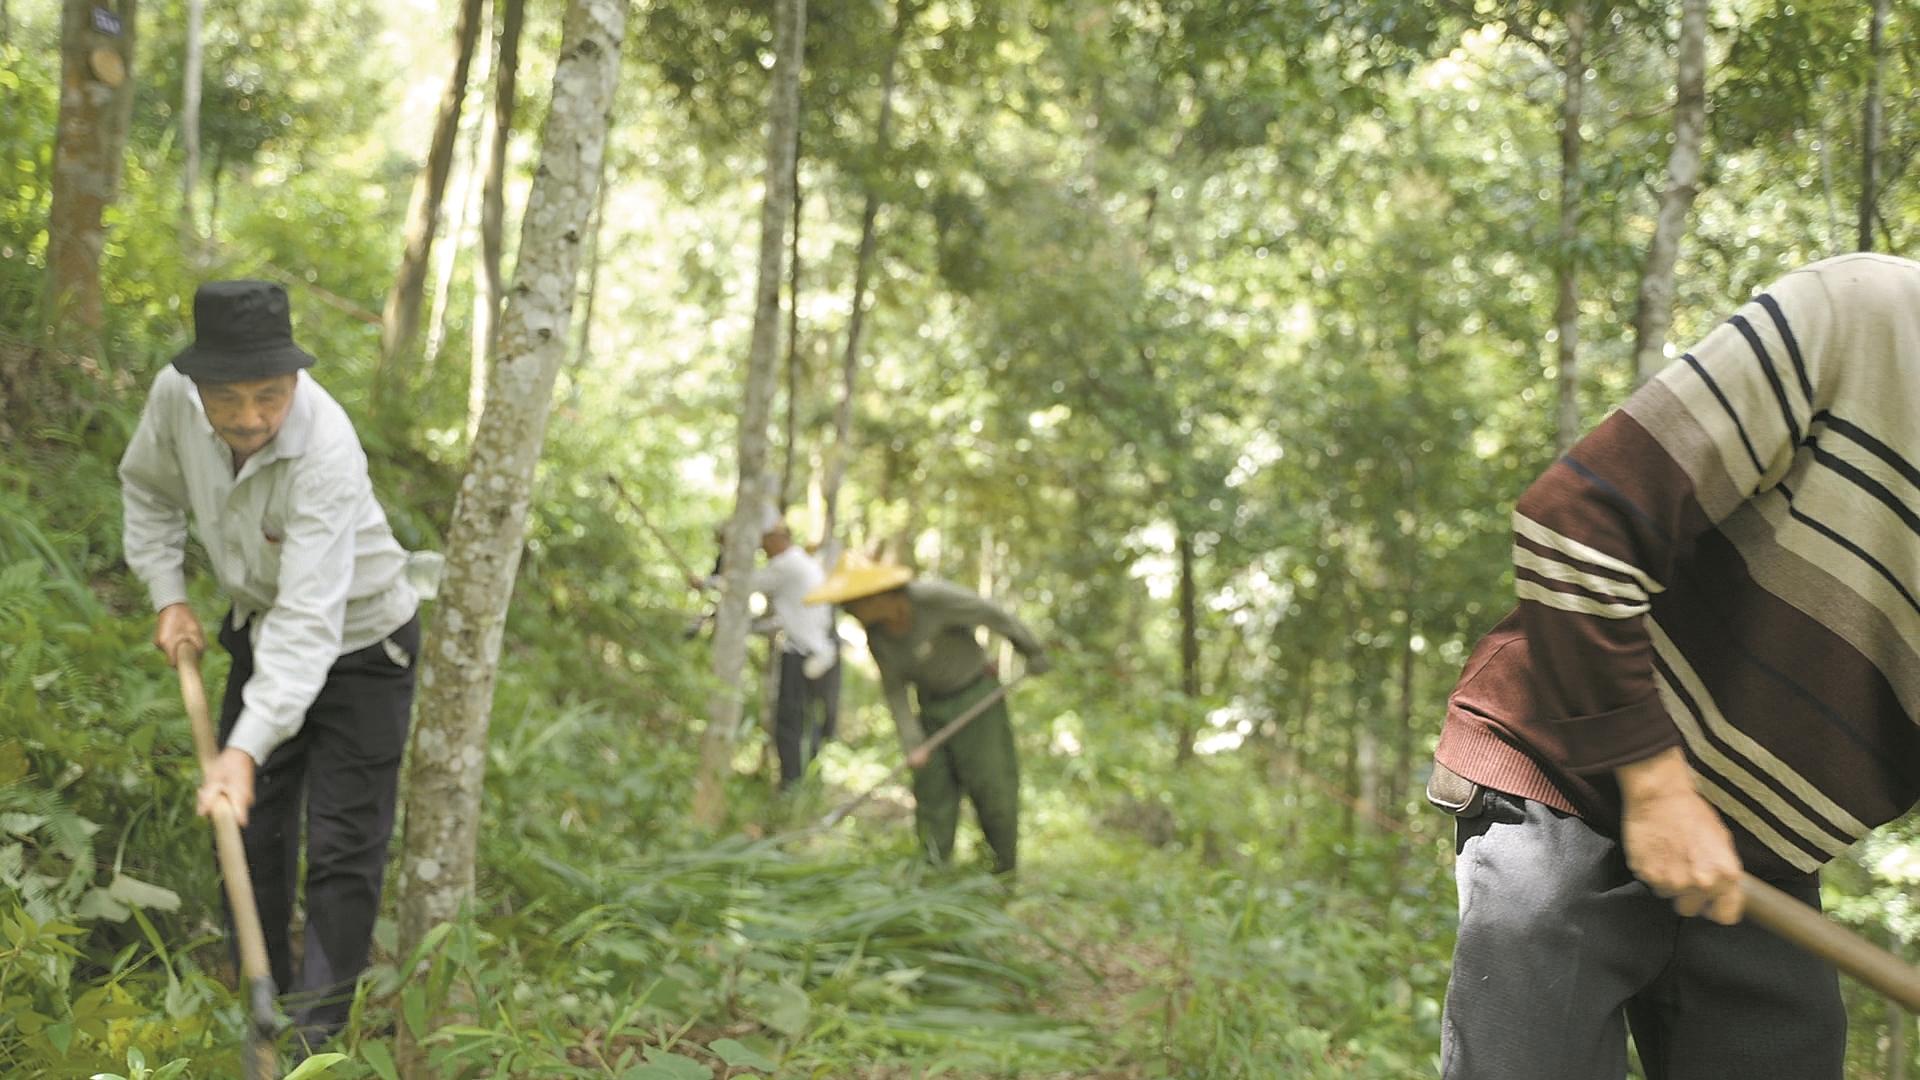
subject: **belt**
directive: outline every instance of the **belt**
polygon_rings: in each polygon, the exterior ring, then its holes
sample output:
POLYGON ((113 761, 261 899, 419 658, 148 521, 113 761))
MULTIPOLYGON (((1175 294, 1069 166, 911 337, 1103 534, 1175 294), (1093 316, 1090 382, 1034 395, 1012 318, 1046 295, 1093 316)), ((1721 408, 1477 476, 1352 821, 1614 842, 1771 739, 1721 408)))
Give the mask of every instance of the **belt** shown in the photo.
POLYGON ((931 692, 922 687, 919 692, 919 696, 922 701, 930 703, 946 701, 961 696, 989 677, 988 672, 983 668, 955 689, 944 693, 931 692))

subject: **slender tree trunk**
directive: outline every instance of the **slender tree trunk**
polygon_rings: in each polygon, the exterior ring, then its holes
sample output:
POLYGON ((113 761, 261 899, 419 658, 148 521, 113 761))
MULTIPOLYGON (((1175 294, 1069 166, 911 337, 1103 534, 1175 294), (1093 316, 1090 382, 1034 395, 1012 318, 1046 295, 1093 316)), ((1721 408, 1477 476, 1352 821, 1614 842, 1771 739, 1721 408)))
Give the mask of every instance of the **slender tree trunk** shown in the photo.
POLYGON ((800 370, 800 341, 798 306, 801 284, 800 242, 804 208, 804 197, 799 178, 799 148, 797 134, 792 180, 793 200, 788 261, 788 307, 787 316, 784 458, 776 503, 783 514, 792 500, 795 465, 798 452, 798 405, 801 387, 800 370))
POLYGON ((512 127, 517 87, 517 53, 524 20, 524 0, 500 0, 502 16, 499 38, 491 134, 483 189, 481 223, 481 267, 477 276, 469 391, 469 431, 473 430, 484 407, 488 371, 497 350, 496 331, 503 292, 502 279, 505 163, 512 127))
POLYGON ((183 156, 180 236, 183 249, 189 252, 191 262, 197 266, 200 261, 200 241, 196 213, 196 188, 201 168, 201 142, 200 121, 203 73, 203 0, 185 0, 185 51, 182 76, 183 86, 180 127, 183 156))
POLYGON ((1200 657, 1194 549, 1190 529, 1177 525, 1176 545, 1179 573, 1177 601, 1180 625, 1181 688, 1187 704, 1186 718, 1181 722, 1175 763, 1184 763, 1193 757, 1200 695, 1200 657))
POLYGON ((1882 128, 1882 87, 1886 63, 1885 30, 1891 4, 1889 0, 1874 0, 1869 28, 1869 49, 1871 60, 1869 79, 1862 110, 1862 132, 1861 189, 1858 213, 1857 246, 1860 251, 1874 250, 1873 235, 1878 197, 1878 169, 1882 128))
MULTIPOLYGON (((1907 1080, 1909 1073, 1909 1055, 1907 1029, 1912 1021, 1904 1008, 1891 999, 1885 999, 1887 1007, 1887 1023, 1889 1035, 1888 1052, 1889 1064, 1885 1080, 1907 1080)), ((1897 938, 1894 944, 1894 952, 1899 952, 1897 938)))
POLYGON ((722 574, 723 582, 714 635, 713 666, 717 686, 701 748, 701 760, 695 786, 693 817, 698 825, 711 829, 722 823, 726 810, 726 787, 742 705, 741 679, 749 624, 747 579, 751 570, 760 506, 768 499, 767 447, 778 343, 783 254, 791 202, 792 160, 796 152, 799 76, 803 58, 806 0, 781 0, 777 7, 774 67, 770 102, 755 311, 738 439, 738 480, 736 506, 726 529, 722 574))
POLYGON ((1583 196, 1581 166, 1582 139, 1580 133, 1586 69, 1587 0, 1575 0, 1566 13, 1567 35, 1562 67, 1564 92, 1560 116, 1560 136, 1562 169, 1556 259, 1557 296, 1555 317, 1557 332, 1558 372, 1557 379, 1557 440, 1560 451, 1570 448, 1582 432, 1579 407, 1577 253, 1583 196))
MULTIPOLYGON (((852 451, 853 410, 871 270, 877 243, 877 217, 881 201, 876 187, 869 181, 863 208, 846 345, 842 360, 841 395, 835 414, 835 441, 826 465, 826 478, 823 488, 825 508, 824 536, 830 537, 838 535, 838 495, 852 451)), ((881 100, 875 128, 874 155, 876 162, 885 156, 890 148, 897 64, 905 36, 916 9, 911 0, 896 0, 894 27, 882 72, 881 100)))
POLYGON ((103 211, 117 199, 133 98, 137 0, 63 0, 61 24, 61 85, 48 226, 48 322, 57 335, 96 339, 105 321, 100 271, 106 236, 103 211))
MULTIPOLYGON (((1832 139, 1826 110, 1818 110, 1818 155, 1823 199, 1827 217, 1826 253, 1831 256, 1841 253, 1841 238, 1842 228, 1835 188, 1832 160, 1832 139)), ((1817 83, 1816 94, 1825 88, 1825 78, 1817 83)))
MULTIPOLYGON (((526 210, 520 248, 521 273, 507 307, 489 400, 455 504, 447 538, 447 573, 424 657, 408 773, 405 835, 398 881, 401 951, 408 954, 436 924, 452 920, 471 897, 489 715, 506 613, 521 554, 535 471, 544 441, 556 375, 563 356, 580 255, 577 241, 595 200, 628 11, 628 0, 569 0, 539 162, 526 210)), ((402 1045, 412 1078, 428 1076, 418 1041, 427 1035, 402 1024, 402 1045)))
POLYGON ((577 322, 577 333, 572 362, 567 366, 569 403, 578 405, 580 393, 580 375, 590 365, 592 352, 592 330, 600 272, 605 227, 604 222, 608 191, 605 181, 606 157, 601 162, 602 173, 590 229, 584 282, 581 288, 582 317, 577 322))
MULTIPOLYGON (((461 177, 455 202, 455 215, 446 232, 446 241, 439 247, 431 312, 428 319, 423 365, 429 375, 435 368, 438 356, 446 340, 446 322, 451 306, 451 293, 461 249, 465 246, 471 213, 479 194, 478 182, 483 169, 480 159, 480 145, 485 125, 479 106, 484 106, 489 78, 488 64, 493 52, 490 48, 481 48, 476 40, 476 56, 472 82, 476 87, 477 107, 470 114, 464 108, 462 113, 466 136, 455 162, 461 177)), ((489 0, 483 0, 479 24, 486 27, 491 21, 489 0)))
POLYGON ((1697 193, 1706 107, 1705 87, 1706 47, 1709 0, 1683 0, 1678 47, 1674 139, 1669 162, 1669 182, 1661 198, 1656 225, 1641 278, 1635 321, 1635 368, 1639 380, 1645 381, 1666 364, 1665 346, 1672 315, 1675 267, 1690 208, 1697 193))
POLYGON ((12 23, 8 3, 4 0, 0 0, 0 45, 10 42, 12 33, 12 23))
POLYGON ((440 104, 425 165, 415 181, 409 210, 401 265, 383 310, 381 373, 412 345, 418 331, 419 316, 430 256, 455 147, 467 81, 481 22, 482 0, 462 0, 454 31, 456 49, 454 64, 440 104))

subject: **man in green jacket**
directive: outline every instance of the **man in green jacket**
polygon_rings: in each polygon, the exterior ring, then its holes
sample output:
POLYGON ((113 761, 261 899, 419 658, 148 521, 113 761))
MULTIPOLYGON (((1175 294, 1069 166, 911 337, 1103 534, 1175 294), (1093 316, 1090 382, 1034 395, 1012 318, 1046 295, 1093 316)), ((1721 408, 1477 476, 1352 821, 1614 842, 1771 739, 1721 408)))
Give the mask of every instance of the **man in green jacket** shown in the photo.
POLYGON ((837 604, 861 622, 882 681, 883 692, 914 775, 917 831, 930 860, 943 864, 951 855, 963 793, 973 804, 994 857, 995 873, 1011 872, 1016 865, 1019 792, 1018 763, 1009 714, 1004 701, 997 702, 936 749, 924 745, 928 737, 995 692, 1000 682, 975 634, 981 625, 1007 638, 1024 655, 1029 673, 1044 673, 1051 665, 1034 633, 1002 608, 970 591, 934 579, 916 580, 904 566, 843 567, 804 598, 808 604, 837 604), (917 696, 918 714, 908 700, 909 684, 917 696))

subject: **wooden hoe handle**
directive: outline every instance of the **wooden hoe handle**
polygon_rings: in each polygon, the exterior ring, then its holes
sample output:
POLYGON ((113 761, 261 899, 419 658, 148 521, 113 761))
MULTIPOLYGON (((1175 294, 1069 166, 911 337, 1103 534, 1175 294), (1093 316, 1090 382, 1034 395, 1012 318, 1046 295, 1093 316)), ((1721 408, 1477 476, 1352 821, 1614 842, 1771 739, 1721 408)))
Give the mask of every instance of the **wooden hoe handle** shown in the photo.
MULTIPOLYGON (((263 931, 254 896, 235 807, 224 797, 215 803, 211 816, 215 836, 217 857, 234 923, 242 974, 246 983, 252 1027, 247 1054, 249 1078, 278 1075, 270 1041, 278 1022, 273 1005, 275 993, 263 931)), ((203 780, 210 770, 218 753, 199 666, 201 653, 190 644, 179 649, 178 669, 183 702, 187 711, 203 780)))
POLYGON ((1832 963, 1839 969, 1893 999, 1908 1011, 1920 1013, 1920 970, 1823 916, 1814 909, 1750 875, 1743 875, 1742 882, 1746 918, 1792 943, 1832 963))

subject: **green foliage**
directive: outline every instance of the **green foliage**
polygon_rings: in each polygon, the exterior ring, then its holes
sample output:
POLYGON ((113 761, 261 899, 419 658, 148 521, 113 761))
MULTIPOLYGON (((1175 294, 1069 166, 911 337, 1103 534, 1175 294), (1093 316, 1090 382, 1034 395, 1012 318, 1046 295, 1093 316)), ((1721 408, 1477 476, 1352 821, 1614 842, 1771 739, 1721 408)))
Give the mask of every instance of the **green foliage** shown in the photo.
MULTIPOLYGON (((694 834, 685 813, 711 681, 675 556, 705 570, 711 524, 726 513, 761 156, 771 4, 673 2, 636 18, 618 109, 592 349, 570 357, 536 490, 496 682, 476 904, 417 957, 395 957, 390 926, 340 1051, 308 1063, 337 1077, 397 1077, 390 1035, 411 1028, 444 1076, 1037 1075, 1396 1077, 1431 1074, 1452 924, 1445 821, 1417 812, 1419 771, 1465 649, 1508 603, 1508 503, 1550 458, 1557 8, 1366 2, 812 2, 804 96, 794 520, 805 534, 832 434, 861 206, 882 201, 841 535, 830 539, 999 593, 1048 637, 1062 663, 1017 696, 1030 823, 1022 880, 1009 891, 958 869, 920 868, 897 807, 800 846, 694 834), (891 146, 872 131, 896 16, 903 15, 891 146), (618 475, 674 552, 607 490, 618 475)), ((195 771, 172 677, 149 646, 147 605, 120 566, 114 467, 146 381, 188 338, 191 291, 206 276, 267 276, 289 284, 297 335, 358 424, 388 516, 408 547, 438 547, 466 460, 468 254, 454 280, 447 348, 432 367, 378 372, 372 311, 387 288, 422 127, 449 15, 403 21, 389 5, 255 0, 209 7, 201 226, 215 241, 204 265, 179 244, 181 4, 144 12, 134 131, 105 259, 111 355, 55 363, 62 400, 0 456, 0 1073, 11 1075, 234 1076, 241 1038, 204 826, 189 813, 195 771)), ((1850 246, 1867 67, 1863 7, 1830 0, 1745 0, 1717 10, 1707 179, 1683 253, 1675 340, 1691 338, 1782 267, 1850 246)), ((1628 313, 1665 166, 1673 18, 1655 5, 1618 5, 1595 27, 1580 267, 1585 416, 1597 417, 1629 388, 1628 313)), ((0 55, 0 351, 30 331, 42 269, 59 72, 51 19, 27 6, 0 55)), ((773 795, 755 738, 741 746, 730 826, 764 836, 878 779, 898 757, 871 684, 854 668, 841 741, 798 797, 773 795)), ((1884 832, 1828 878, 1835 915, 1908 948, 1915 931, 1912 823, 1884 832)), ((1898 5, 1889 35, 1883 244, 1909 242, 1915 213, 1912 12, 1898 5)), ((550 76, 557 10, 530 11, 511 191, 519 192, 550 76)), ((1879 1007, 1856 993, 1854 1075, 1881 1073, 1879 1007)))

